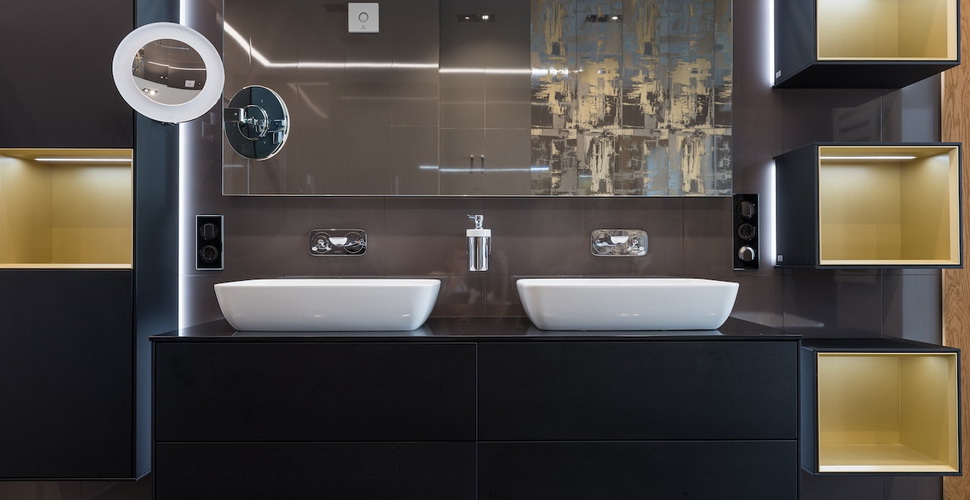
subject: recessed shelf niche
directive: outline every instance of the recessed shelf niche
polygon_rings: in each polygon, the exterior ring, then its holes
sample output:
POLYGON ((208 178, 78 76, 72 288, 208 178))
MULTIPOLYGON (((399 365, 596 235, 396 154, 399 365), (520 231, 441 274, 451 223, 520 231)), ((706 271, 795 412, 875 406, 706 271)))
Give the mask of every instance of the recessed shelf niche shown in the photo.
POLYGON ((814 144, 776 157, 777 253, 777 266, 824 267, 957 267, 961 266, 960 145, 953 143, 928 144, 814 144))
POLYGON ((921 347, 885 346, 876 338, 869 347, 842 349, 839 345, 822 346, 806 343, 802 352, 803 379, 802 396, 802 467, 815 474, 927 474, 954 475, 960 473, 959 401, 958 392, 958 350, 933 346, 921 347))
POLYGON ((959 64, 958 35, 959 16, 957 0, 775 0, 775 87, 884 88, 900 88, 959 64))
POLYGON ((132 267, 133 215, 132 153, 131 149, 0 149, 0 268, 61 268, 128 269, 132 267))

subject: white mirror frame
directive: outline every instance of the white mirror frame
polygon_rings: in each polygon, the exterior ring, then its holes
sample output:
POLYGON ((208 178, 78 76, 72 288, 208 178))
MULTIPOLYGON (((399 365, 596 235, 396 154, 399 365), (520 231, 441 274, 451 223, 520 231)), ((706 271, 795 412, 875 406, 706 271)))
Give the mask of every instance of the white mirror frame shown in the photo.
POLYGON ((196 31, 180 24, 165 22, 159 22, 141 26, 127 35, 118 46, 113 58, 112 71, 116 87, 124 99, 134 110, 147 117, 163 123, 179 123, 192 120, 201 116, 218 103, 222 95, 225 77, 223 63, 219 53, 208 39, 196 31), (160 39, 171 39, 183 42, 198 52, 204 63, 207 72, 205 84, 199 94, 184 104, 173 105, 156 102, 145 95, 132 76, 132 62, 140 49, 151 42, 160 39))

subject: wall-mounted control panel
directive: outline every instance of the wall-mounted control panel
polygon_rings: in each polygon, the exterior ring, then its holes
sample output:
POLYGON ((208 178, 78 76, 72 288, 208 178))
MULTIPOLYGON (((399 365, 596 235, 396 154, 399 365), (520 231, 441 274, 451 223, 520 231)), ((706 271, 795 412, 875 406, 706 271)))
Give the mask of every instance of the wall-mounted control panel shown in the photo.
POLYGON ((758 225, 759 217, 758 194, 735 194, 733 198, 733 238, 734 244, 733 249, 734 270, 741 270, 758 269, 760 256, 759 241, 759 229, 758 225))
POLYGON ((196 215, 196 270, 223 270, 223 215, 196 215))
POLYGON ((351 33, 379 33, 379 3, 348 3, 348 31, 351 33))

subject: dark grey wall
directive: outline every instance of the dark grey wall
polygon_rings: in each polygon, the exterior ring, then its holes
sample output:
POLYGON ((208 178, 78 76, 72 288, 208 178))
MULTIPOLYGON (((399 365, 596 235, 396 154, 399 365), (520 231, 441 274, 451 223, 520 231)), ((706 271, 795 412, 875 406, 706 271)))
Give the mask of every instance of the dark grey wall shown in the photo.
MULTIPOLYGON (((515 277, 537 275, 654 276, 691 276, 737 281, 742 285, 733 316, 798 331, 809 337, 852 335, 901 337, 938 343, 941 335, 941 276, 938 270, 789 270, 772 267, 772 260, 762 257, 760 271, 733 272, 731 200, 724 198, 578 199, 444 198, 254 198, 221 196, 221 142, 218 112, 185 126, 187 165, 183 173, 185 206, 183 238, 193 242, 195 214, 225 214, 225 270, 216 273, 183 269, 184 321, 189 325, 221 318, 212 289, 214 283, 247 278, 291 276, 432 276, 442 278, 445 289, 433 315, 495 316, 523 314, 514 287, 515 277), (589 231, 603 227, 642 228, 650 234, 650 252, 640 259, 597 259, 588 252, 589 231), (310 228, 365 228, 371 245, 363 257, 310 257, 305 235, 310 228), (465 272, 464 237, 468 213, 483 213, 494 242, 491 270, 485 273, 465 272)), ((753 0, 734 2, 735 72, 734 119, 735 191, 760 194, 763 208, 773 204, 772 157, 811 142, 836 140, 933 141, 939 137, 938 77, 898 92, 875 90, 771 90, 769 0, 753 0), (861 136, 840 129, 847 110, 857 110, 868 124, 861 136)), ((859 500, 938 499, 943 495, 940 478, 817 478, 804 475, 802 486, 805 500, 851 498, 859 500)), ((220 40, 218 2, 196 2, 196 17, 190 22, 215 41, 220 40)), ((769 253, 774 231, 762 228, 762 256, 769 253)))
MULTIPOLYGON (((827 335, 898 336, 933 341, 940 340, 940 272, 933 270, 816 271, 775 269, 769 257, 773 230, 763 221, 761 270, 740 272, 732 271, 731 208, 727 198, 571 199, 513 198, 318 198, 222 197, 220 116, 215 112, 185 126, 188 166, 182 177, 186 196, 185 237, 192 241, 194 214, 225 214, 225 272, 182 271, 188 303, 182 314, 189 325, 221 317, 211 287, 212 283, 243 278, 291 276, 432 276, 442 278, 445 289, 434 316, 523 314, 513 286, 516 277, 536 275, 638 276, 693 276, 740 281, 742 285, 734 316, 774 326, 797 328, 809 336, 827 335), (647 257, 628 259, 593 258, 587 250, 590 230, 602 227, 633 227, 647 230, 651 247, 647 257), (360 227, 367 231, 371 248, 361 257, 310 257, 305 236, 309 228, 360 227), (485 213, 486 226, 493 230, 492 269, 486 273, 465 272, 464 229, 468 226, 467 213, 485 213)), ((933 78, 902 91, 866 90, 774 90, 770 89, 769 0, 734 3, 735 62, 734 131, 735 191, 760 194, 763 208, 773 204, 772 157, 816 140, 929 141, 938 139, 938 78, 933 78), (851 135, 839 127, 849 118, 869 124, 851 135)), ((215 41, 220 41, 220 1, 195 1, 193 24, 215 41)), ((333 139, 321 133, 321 143, 333 139)))

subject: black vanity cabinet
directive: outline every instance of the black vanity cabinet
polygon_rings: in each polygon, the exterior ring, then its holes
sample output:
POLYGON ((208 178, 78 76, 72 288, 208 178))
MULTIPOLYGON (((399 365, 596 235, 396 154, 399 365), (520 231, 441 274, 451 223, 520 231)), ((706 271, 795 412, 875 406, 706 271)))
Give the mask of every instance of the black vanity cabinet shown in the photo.
POLYGON ((760 341, 647 341, 480 343, 479 348, 479 499, 516 499, 661 498, 773 500, 797 498, 797 342, 760 341))
POLYGON ((154 348, 154 378, 155 458, 153 471, 155 500, 224 499, 413 498, 450 500, 475 499, 475 345, 471 343, 213 342, 156 342, 154 348))
POLYGON ((458 499, 526 499, 653 498, 778 500, 798 498, 797 395, 798 338, 759 340, 665 340, 619 337, 518 339, 508 336, 392 336, 365 340, 343 337, 193 339, 176 337, 154 337, 155 464, 153 475, 156 500, 302 498, 361 499, 387 498, 458 499))

